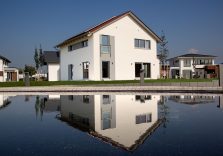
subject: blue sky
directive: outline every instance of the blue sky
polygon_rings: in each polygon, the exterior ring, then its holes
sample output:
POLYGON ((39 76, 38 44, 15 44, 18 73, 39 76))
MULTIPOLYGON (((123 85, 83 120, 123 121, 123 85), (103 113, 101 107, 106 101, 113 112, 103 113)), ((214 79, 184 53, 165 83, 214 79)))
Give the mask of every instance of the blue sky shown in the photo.
POLYGON ((155 32, 160 36, 162 29, 165 33, 168 41, 169 57, 184 54, 190 52, 194 52, 202 54, 210 54, 218 56, 217 62, 223 62, 223 1, 221 0, 113 0, 111 1, 103 0, 33 0, 1 0, 0 5, 0 17, 1 21, 0 26, 0 54, 10 59, 12 62, 11 66, 24 67, 25 64, 34 64, 33 57, 35 46, 39 47, 41 43, 43 50, 54 50, 54 46, 58 43, 87 28, 114 16, 129 10, 133 11, 139 18, 155 32))

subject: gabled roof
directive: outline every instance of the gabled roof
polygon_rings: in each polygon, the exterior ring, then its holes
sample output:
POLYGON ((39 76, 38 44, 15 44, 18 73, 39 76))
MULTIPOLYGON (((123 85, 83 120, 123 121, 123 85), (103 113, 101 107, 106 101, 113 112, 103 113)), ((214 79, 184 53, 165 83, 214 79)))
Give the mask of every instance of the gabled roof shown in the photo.
POLYGON ((60 47, 70 43, 74 41, 83 37, 89 36, 90 35, 107 26, 124 17, 128 15, 134 19, 134 21, 144 28, 157 42, 161 42, 161 40, 158 35, 157 35, 136 16, 133 12, 129 11, 125 12, 117 16, 115 16, 95 26, 80 33, 66 40, 61 43, 60 43, 55 47, 60 47))
POLYGON ((53 63, 58 63, 59 65, 60 60, 60 56, 59 51, 44 51, 44 64, 53 63))
POLYGON ((1 59, 9 63, 11 63, 11 61, 5 57, 4 57, 0 55, 0 59, 1 59))
POLYGON ((197 58, 195 57, 200 58, 211 58, 218 57, 213 55, 208 55, 198 54, 188 53, 190 54, 185 54, 178 56, 168 59, 169 60, 175 58, 197 58))

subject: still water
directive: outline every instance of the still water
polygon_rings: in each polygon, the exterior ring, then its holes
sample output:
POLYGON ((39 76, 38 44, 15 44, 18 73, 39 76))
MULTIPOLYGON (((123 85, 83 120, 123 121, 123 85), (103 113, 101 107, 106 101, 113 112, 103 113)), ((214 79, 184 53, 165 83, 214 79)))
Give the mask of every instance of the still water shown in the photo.
POLYGON ((158 155, 166 156, 171 155, 197 155, 216 155, 223 156, 223 96, 198 94, 188 95, 170 95, 166 96, 157 94, 131 95, 124 94, 86 95, 18 95, 0 94, 0 153, 2 156, 13 155, 94 155, 158 155))

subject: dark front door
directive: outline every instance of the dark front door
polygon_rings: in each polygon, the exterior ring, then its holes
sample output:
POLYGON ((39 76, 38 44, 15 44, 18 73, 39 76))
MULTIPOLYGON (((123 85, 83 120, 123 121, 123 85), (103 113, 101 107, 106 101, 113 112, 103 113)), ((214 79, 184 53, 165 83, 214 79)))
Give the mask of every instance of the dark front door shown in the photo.
POLYGON ((102 64, 102 78, 109 78, 110 77, 110 73, 109 66, 110 66, 109 63, 110 65, 109 61, 103 61, 102 64))

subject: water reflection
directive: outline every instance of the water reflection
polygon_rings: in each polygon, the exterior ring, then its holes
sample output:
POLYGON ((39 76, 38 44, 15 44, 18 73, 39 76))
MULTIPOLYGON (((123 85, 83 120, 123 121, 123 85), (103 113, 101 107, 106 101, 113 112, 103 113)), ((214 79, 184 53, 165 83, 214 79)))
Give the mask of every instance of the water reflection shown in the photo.
POLYGON ((199 94, 187 95, 150 95, 143 93, 136 95, 114 95, 114 93, 101 95, 45 95, 29 96, 29 102, 24 102, 24 96, 13 97, 11 94, 5 94, 0 96, 0 111, 1 133, 0 137, 2 141, 1 150, 2 155, 37 155, 48 155, 52 154, 61 155, 70 155, 76 153, 76 155, 108 155, 146 155, 164 155, 168 153, 172 155, 222 155, 223 136, 222 132, 223 128, 222 124, 223 115, 222 111, 223 105, 223 96, 199 94), (109 144, 120 148, 112 148, 109 144), (130 151, 135 151, 130 153, 119 149, 130 151), (38 120, 34 119, 36 114, 38 120))
POLYGON ((12 101, 8 98, 10 97, 2 94, 0 94, 0 109, 2 109, 8 106, 11 102, 12 101))
POLYGON ((171 96, 170 95, 169 100, 179 103, 187 104, 192 105, 199 104, 212 103, 216 100, 214 99, 215 97, 216 96, 212 96, 198 95, 200 96, 196 95, 179 95, 177 96, 171 96))
POLYGON ((148 137, 157 129, 162 122, 163 116, 158 116, 158 101, 160 101, 160 95, 61 95, 60 97, 52 98, 54 97, 43 98, 44 107, 40 107, 42 111, 60 111, 60 115, 56 117, 62 121, 67 123, 71 126, 80 130, 87 132, 91 135, 99 139, 126 150, 131 151, 135 149, 148 137))

